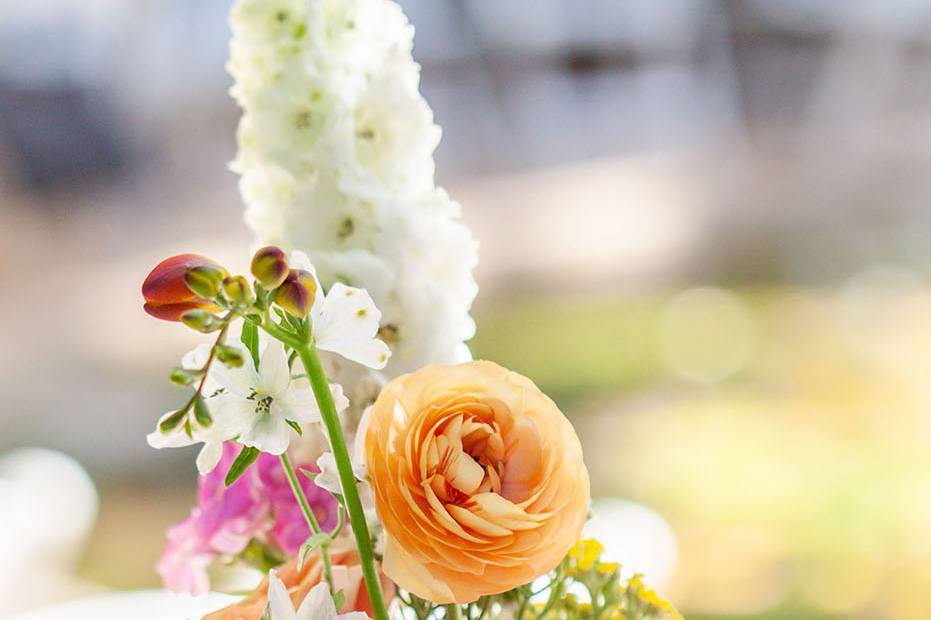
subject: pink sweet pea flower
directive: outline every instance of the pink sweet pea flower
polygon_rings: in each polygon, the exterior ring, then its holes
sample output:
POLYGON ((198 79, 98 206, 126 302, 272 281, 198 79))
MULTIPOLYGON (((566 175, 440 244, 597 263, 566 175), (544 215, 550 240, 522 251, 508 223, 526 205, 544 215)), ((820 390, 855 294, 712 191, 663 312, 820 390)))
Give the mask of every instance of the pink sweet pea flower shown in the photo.
MULTIPOLYGON (((227 489, 224 483, 226 473, 241 449, 237 444, 229 442, 224 445, 221 463, 199 481, 198 504, 188 518, 170 528, 167 534, 167 544, 157 568, 167 589, 201 596, 209 590, 208 566, 220 556, 234 556, 242 552, 253 538, 273 545, 288 555, 294 555, 311 533, 277 458, 263 453, 244 475, 227 489)), ((301 485, 322 527, 333 528, 337 521, 337 504, 333 497, 302 476, 301 485)))

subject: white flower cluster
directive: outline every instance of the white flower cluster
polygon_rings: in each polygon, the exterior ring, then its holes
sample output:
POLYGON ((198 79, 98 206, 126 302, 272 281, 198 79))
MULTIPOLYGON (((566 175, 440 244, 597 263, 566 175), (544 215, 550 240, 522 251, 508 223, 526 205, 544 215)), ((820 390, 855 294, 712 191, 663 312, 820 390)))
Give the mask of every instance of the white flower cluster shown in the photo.
MULTIPOLYGON (((241 175, 240 187, 247 206, 246 219, 258 242, 307 251, 325 287, 341 282, 367 289, 383 313, 380 334, 394 353, 384 372, 391 377, 431 363, 453 363, 470 357, 464 342, 475 332, 469 309, 478 289, 471 272, 477 261, 477 244, 460 220, 460 207, 434 183, 434 153, 441 131, 433 122, 432 111, 419 92, 420 69, 411 56, 413 30, 399 6, 391 0, 236 0, 230 17, 233 33, 229 70, 236 80, 231 92, 244 111, 238 132, 239 152, 231 168, 241 175)), ((372 378, 364 375, 347 376, 337 367, 334 380, 344 385, 353 404, 366 404, 355 391, 372 392, 372 378)))

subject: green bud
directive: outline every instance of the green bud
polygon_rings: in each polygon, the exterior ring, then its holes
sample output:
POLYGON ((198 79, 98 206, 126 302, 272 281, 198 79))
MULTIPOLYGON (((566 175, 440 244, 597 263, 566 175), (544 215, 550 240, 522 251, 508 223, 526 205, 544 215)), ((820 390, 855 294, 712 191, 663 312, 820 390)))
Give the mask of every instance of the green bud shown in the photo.
POLYGON ((188 408, 187 406, 174 412, 159 423, 159 430, 163 433, 168 433, 175 429, 185 418, 188 412, 188 408))
POLYGON ((221 284, 228 273, 224 270, 211 265, 197 265, 186 270, 184 277, 184 281, 187 287, 194 293, 200 297, 207 299, 213 299, 219 292, 221 284))
POLYGON ((221 322, 217 317, 203 309, 194 309, 188 311, 181 315, 181 321, 187 326, 203 333, 208 333, 219 328, 221 322))
POLYGON ((236 368, 241 367, 244 362, 243 352, 239 348, 225 345, 218 345, 216 349, 216 354, 218 359, 229 367, 236 368))
POLYGON ((230 303, 236 306, 246 306, 252 301, 252 292, 248 282, 244 276, 234 276, 225 278, 222 282, 222 288, 224 296, 230 303))
POLYGON ((251 272, 262 285, 269 289, 274 289, 281 285, 289 274, 288 262, 285 254, 280 248, 273 246, 268 246, 258 250, 253 257, 251 265, 251 272))
POLYGON ((275 293, 275 303, 291 316, 302 318, 308 315, 313 304, 317 288, 315 280, 309 272, 302 270, 291 269, 283 283, 278 288, 275 293))
POLYGON ((201 371, 194 370, 190 370, 180 367, 178 367, 173 370, 169 376, 170 381, 175 384, 181 386, 189 386, 202 374, 201 371))
POLYGON ((195 397, 194 404, 194 410, 195 418, 200 426, 205 428, 210 426, 213 421, 209 411, 202 396, 199 394, 195 397))

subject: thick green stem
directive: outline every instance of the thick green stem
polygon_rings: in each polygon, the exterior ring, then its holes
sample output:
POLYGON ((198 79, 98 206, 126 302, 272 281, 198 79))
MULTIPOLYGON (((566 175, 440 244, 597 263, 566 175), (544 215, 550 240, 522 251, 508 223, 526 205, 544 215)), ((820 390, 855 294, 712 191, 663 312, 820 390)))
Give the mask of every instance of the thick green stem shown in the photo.
POLYGON ((388 617, 372 548, 371 540, 343 432, 327 379, 315 347, 312 343, 301 343, 293 347, 301 359, 310 380, 313 391, 318 404, 336 464, 352 530, 356 540, 361 566, 367 590, 374 614, 374 620, 388 620, 388 617))
MULTIPOLYGON (((316 518, 296 475, 295 471, 286 453, 280 454, 280 460, 293 493, 301 508, 307 522, 313 534, 320 534, 322 530, 316 518)), ((328 544, 325 543, 320 545, 320 550, 325 578, 330 589, 331 594, 335 595, 331 561, 329 554, 328 544)))
POLYGON ((462 620, 462 615, 460 606, 457 604, 447 604, 446 607, 446 620, 462 620))

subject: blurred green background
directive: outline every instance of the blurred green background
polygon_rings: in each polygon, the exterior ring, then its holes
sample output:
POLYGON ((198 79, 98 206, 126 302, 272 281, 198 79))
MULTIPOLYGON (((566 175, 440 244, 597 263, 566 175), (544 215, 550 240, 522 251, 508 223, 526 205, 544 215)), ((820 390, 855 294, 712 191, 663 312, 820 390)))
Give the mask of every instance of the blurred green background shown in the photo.
MULTIPOLYGON (((402 2, 417 29, 415 56, 423 65, 423 90, 446 133, 437 154, 438 179, 459 202, 482 247, 473 352, 530 376, 561 405, 582 436, 596 497, 629 499, 652 511, 653 521, 616 521, 659 587, 691 620, 926 620, 931 606, 931 243, 931 7, 907 0, 878 2, 646 0, 410 0, 402 2)), ((197 338, 146 319, 140 308, 139 283, 153 263, 168 254, 196 249, 238 267, 250 243, 234 176, 223 167, 233 158, 238 112, 226 93, 227 2, 95 0, 0 4, 0 323, 4 345, 0 368, 0 615, 101 590, 159 586, 154 570, 166 527, 186 515, 194 501, 195 475, 189 451, 151 451, 143 438, 175 394, 162 375, 197 338), (21 452, 30 445, 54 452, 21 452)))

